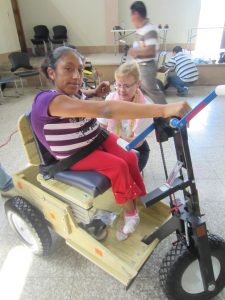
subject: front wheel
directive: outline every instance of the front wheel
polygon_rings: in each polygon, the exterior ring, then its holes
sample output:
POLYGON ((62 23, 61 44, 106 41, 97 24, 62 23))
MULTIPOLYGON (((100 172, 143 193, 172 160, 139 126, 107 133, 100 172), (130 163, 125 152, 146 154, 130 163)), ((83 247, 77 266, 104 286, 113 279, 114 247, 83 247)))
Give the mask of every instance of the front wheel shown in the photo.
POLYGON ((215 235, 210 234, 208 235, 210 249, 216 286, 213 290, 204 291, 203 283, 200 270, 199 262, 195 255, 191 252, 181 243, 174 245, 164 258, 159 273, 160 277, 160 281, 165 293, 169 299, 178 300, 195 300, 210 299, 219 293, 225 286, 225 241, 221 238, 215 235))

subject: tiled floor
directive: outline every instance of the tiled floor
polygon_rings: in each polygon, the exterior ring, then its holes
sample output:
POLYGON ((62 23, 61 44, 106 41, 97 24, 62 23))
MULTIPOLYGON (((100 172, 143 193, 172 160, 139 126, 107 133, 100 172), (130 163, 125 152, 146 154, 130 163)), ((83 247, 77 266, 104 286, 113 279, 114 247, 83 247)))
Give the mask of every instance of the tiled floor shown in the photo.
MULTIPOLYGON (((165 299, 159 284, 158 273, 162 258, 169 249, 174 238, 172 236, 163 241, 145 265, 129 290, 125 291, 122 285, 66 245, 62 239, 54 235, 54 243, 52 253, 49 257, 44 258, 34 257, 24 248, 7 223, 3 208, 3 202, 0 200, 0 300, 64 300, 113 299, 152 300, 165 299)), ((196 179, 200 197, 202 212, 206 214, 207 224, 210 231, 219 234, 225 238, 224 221, 225 195, 225 133, 224 129, 225 97, 217 99, 212 103, 192 122, 188 132, 196 179)), ((1 131, 0 144, 4 143, 11 132, 15 130, 19 116, 30 109, 34 94, 38 91, 34 89, 27 89, 24 96, 18 98, 8 98, 5 104, 0 106, 0 125, 1 131)), ((0 161, 10 174, 21 168, 26 164, 26 159, 17 133, 8 145, 0 149, 0 161)), ((156 143, 152 135, 149 139, 151 150, 151 157, 145 173, 146 186, 150 189, 164 182, 164 178, 158 145, 156 143)), ((211 87, 193 87, 187 101, 192 105, 196 103, 212 89, 211 87)), ((172 168, 175 160, 173 147, 171 143, 164 145, 169 168, 172 168)), ((181 100, 174 96, 174 91, 170 90, 168 96, 168 102, 181 100)), ((214 299, 220 300, 225 299, 225 290, 214 299)))

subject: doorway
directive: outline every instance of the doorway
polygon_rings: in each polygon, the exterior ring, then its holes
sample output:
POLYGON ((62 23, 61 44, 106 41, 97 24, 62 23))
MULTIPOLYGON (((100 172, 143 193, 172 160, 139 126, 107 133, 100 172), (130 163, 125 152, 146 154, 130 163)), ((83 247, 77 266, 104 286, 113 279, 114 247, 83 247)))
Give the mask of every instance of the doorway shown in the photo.
POLYGON ((196 48, 196 52, 199 56, 197 57, 203 57, 210 60, 217 60, 221 47, 223 34, 225 29, 224 27, 225 15, 224 17, 225 5, 225 0, 201 0, 201 8, 198 27, 197 30, 196 48))

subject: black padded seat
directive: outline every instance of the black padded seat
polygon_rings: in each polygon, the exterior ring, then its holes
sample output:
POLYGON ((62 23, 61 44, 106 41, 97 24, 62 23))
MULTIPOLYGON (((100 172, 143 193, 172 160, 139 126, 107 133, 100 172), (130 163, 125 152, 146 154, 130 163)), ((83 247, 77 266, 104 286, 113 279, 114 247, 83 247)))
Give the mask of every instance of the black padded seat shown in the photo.
POLYGON ((105 176, 101 174, 94 171, 73 171, 67 170, 69 171, 64 171, 57 173, 53 178, 59 181, 76 187, 81 189, 81 190, 86 192, 92 196, 94 198, 103 193, 108 189, 112 186, 111 185, 109 179, 105 176))

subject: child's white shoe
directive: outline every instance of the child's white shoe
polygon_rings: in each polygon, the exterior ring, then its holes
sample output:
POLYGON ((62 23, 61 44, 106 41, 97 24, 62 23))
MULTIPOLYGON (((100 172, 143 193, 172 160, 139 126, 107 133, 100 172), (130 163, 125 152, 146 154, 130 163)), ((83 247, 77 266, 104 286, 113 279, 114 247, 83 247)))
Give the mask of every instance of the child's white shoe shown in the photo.
POLYGON ((117 231, 116 236, 119 241, 120 241, 124 240, 128 238, 129 234, 133 233, 136 229, 138 225, 140 222, 140 218, 138 213, 136 210, 136 213, 134 215, 130 216, 125 215, 124 218, 124 225, 117 231))

